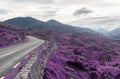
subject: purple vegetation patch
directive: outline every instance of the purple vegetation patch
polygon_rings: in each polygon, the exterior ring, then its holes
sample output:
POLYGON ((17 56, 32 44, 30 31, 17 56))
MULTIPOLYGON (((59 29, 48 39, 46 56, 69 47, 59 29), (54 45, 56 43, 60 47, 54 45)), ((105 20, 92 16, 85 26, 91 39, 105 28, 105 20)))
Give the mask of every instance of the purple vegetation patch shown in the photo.
POLYGON ((47 65, 44 71, 44 79, 120 79, 120 54, 120 41, 118 40, 93 36, 87 35, 77 34, 75 35, 59 35, 56 40, 57 40, 58 46, 58 52, 55 54, 50 56, 49 61, 48 59, 47 65))
POLYGON ((11 26, 4 23, 0 22, 0 48, 1 48, 11 45, 19 43, 17 42, 21 42, 25 41, 25 36, 21 31, 20 33, 19 28, 13 27, 11 27, 11 26))

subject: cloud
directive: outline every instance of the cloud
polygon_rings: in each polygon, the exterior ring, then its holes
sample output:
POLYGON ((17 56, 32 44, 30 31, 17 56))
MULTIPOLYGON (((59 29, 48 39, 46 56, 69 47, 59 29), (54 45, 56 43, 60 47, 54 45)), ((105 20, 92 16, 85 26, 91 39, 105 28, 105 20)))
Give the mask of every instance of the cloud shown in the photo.
MULTIPOLYGON (((117 6, 120 2, 120 0, 112 1, 114 0, 73 0, 75 1, 71 0, 59 0, 59 2, 60 4, 65 6, 70 5, 84 5, 91 6, 95 7, 93 6, 98 7, 104 7, 111 6, 115 6, 117 2, 117 6)), ((56 1, 57 1, 58 0, 56 0, 56 1)))
POLYGON ((58 11, 54 11, 50 10, 52 11, 44 11, 44 13, 52 14, 56 14, 57 12, 58 11))
POLYGON ((44 11, 42 15, 43 16, 47 18, 50 18, 57 15, 57 11, 51 11, 53 10, 49 11, 44 11))
POLYGON ((46 18, 50 18, 56 16, 59 11, 59 9, 54 7, 48 6, 43 6, 39 7, 35 10, 37 11, 32 11, 32 14, 35 15, 46 18))
POLYGON ((52 0, 11 0, 12 2, 21 3, 30 3, 43 4, 50 4, 55 2, 52 0))
POLYGON ((9 13, 9 11, 5 9, 1 8, 0 11, 0 15, 4 15, 9 13))
POLYGON ((88 14, 93 13, 93 11, 85 7, 84 7, 80 9, 75 11, 73 14, 75 16, 85 15, 88 14))

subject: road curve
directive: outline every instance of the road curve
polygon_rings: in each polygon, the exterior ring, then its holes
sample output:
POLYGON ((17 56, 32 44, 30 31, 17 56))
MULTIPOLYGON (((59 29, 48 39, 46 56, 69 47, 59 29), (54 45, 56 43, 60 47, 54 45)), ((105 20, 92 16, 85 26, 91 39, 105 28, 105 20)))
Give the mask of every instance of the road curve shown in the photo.
POLYGON ((36 48, 40 45, 44 43, 44 40, 41 40, 37 38, 30 36, 26 36, 29 38, 29 42, 22 43, 17 45, 12 46, 2 49, 0 49, 0 77, 4 75, 11 70, 16 63, 17 63, 26 55, 31 51, 36 48))

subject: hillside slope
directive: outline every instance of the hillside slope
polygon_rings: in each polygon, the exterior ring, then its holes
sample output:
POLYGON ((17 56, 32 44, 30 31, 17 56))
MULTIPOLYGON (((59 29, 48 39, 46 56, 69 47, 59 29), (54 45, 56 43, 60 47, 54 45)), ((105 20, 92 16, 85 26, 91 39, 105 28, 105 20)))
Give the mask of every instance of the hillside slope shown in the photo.
POLYGON ((20 32, 21 29, 19 28, 13 27, 9 25, 2 22, 0 22, 0 47, 4 47, 7 46, 18 43, 19 42, 23 42, 25 40, 25 36, 24 33, 20 32))

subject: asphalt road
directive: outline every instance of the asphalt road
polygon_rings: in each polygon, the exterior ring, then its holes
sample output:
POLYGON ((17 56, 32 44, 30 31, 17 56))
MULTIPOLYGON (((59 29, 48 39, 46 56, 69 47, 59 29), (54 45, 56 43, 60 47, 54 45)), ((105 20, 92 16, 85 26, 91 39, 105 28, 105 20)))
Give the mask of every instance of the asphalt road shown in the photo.
POLYGON ((30 36, 26 36, 29 38, 29 42, 22 43, 17 45, 12 46, 2 49, 0 49, 0 77, 1 77, 11 70, 15 64, 16 64, 26 55, 31 51, 36 48, 40 45, 44 43, 44 40, 41 40, 37 38, 30 36))

